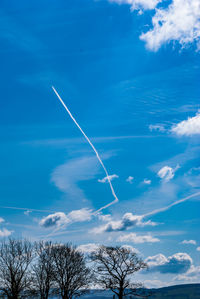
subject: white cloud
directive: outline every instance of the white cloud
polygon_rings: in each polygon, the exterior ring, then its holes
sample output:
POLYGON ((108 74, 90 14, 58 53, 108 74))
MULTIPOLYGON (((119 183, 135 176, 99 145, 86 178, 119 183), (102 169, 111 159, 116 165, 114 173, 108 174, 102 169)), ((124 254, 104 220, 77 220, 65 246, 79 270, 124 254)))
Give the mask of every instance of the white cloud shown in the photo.
POLYGON ((11 235, 12 233, 13 232, 6 229, 2 229, 1 231, 0 229, 0 237, 6 237, 11 235))
POLYGON ((157 238, 153 237, 150 235, 138 235, 135 233, 131 233, 129 234, 123 235, 118 238, 117 240, 120 242, 131 242, 135 244, 150 243, 160 242, 161 241, 157 238))
POLYGON ((186 273, 191 267, 193 263, 192 258, 186 253, 177 253, 173 255, 172 256, 166 257, 162 254, 158 254, 154 256, 150 256, 144 261, 148 264, 150 273, 151 272, 159 272, 164 274, 169 273, 186 273))
POLYGON ((197 115, 193 117, 190 117, 186 120, 182 121, 176 125, 172 127, 171 132, 172 132, 179 136, 190 136, 200 134, 200 113, 197 113, 197 115))
POLYGON ((99 246, 99 244, 91 243, 87 244, 79 245, 77 248, 77 250, 82 252, 85 253, 89 254, 93 252, 98 250, 99 246))
POLYGON ((112 220, 106 223, 106 224, 93 229, 92 230, 91 232, 96 233, 110 232, 119 231, 124 231, 131 227, 136 226, 140 227, 149 226, 155 226, 158 224, 150 220, 146 221, 143 221, 143 216, 139 215, 134 215, 131 213, 125 213, 122 218, 121 220, 113 221, 112 220))
POLYGON ((84 209, 76 210, 72 211, 67 215, 71 222, 78 222, 89 221, 91 219, 92 215, 92 210, 86 208, 82 208, 84 209))
POLYGON ((0 219, 0 223, 4 222, 5 221, 1 216, 0 219))
POLYGON ((183 47, 194 42, 198 43, 197 44, 197 48, 199 47, 200 31, 200 0, 173 0, 171 4, 166 8, 156 9, 156 12, 152 19, 153 28, 147 32, 142 34, 140 38, 145 41, 147 46, 150 50, 157 51, 162 45, 170 42, 171 41, 177 42, 183 47))
POLYGON ((46 228, 55 226, 59 228, 65 226, 70 222, 66 214, 62 212, 56 212, 58 213, 51 214, 45 217, 41 220, 39 224, 44 227, 46 228))
POLYGON ((151 184, 151 180, 148 179, 144 179, 143 184, 150 185, 151 184))
POLYGON ((112 181, 114 179, 119 178, 119 176, 115 174, 107 176, 102 179, 98 179, 98 182, 103 183, 109 182, 108 181, 108 180, 112 181))
POLYGON ((164 126, 162 125, 156 124, 158 125, 151 125, 153 124, 149 125, 149 129, 150 131, 154 131, 165 132, 166 130, 164 126))
POLYGON ((181 274, 179 275, 174 278, 175 281, 188 281, 186 282, 190 281, 194 283, 195 282, 199 282, 200 268, 199 266, 195 267, 196 266, 192 265, 187 272, 182 275, 181 274))
POLYGON ((196 241, 194 240, 184 240, 180 243, 183 244, 185 244, 196 245, 196 241))
POLYGON ((133 183, 134 177, 130 176, 126 179, 126 183, 127 182, 131 184, 133 183))
POLYGON ((149 256, 145 261, 147 262, 149 267, 153 267, 162 265, 166 264, 168 260, 167 259, 163 254, 158 254, 154 256, 149 256))
POLYGON ((195 250, 200 251, 200 247, 196 247, 198 248, 195 250))
POLYGON ((144 280, 144 285, 148 288, 159 288, 167 286, 168 286, 170 285, 166 282, 155 279, 150 279, 152 280, 144 280))
POLYGON ((109 2, 111 2, 119 4, 127 4, 131 6, 131 10, 150 10, 154 9, 161 0, 109 0, 109 2))
POLYGON ((98 215, 99 220, 103 221, 104 222, 108 222, 112 220, 111 215, 109 214, 105 215, 99 214, 101 215, 98 215))
POLYGON ((68 224, 76 222, 81 222, 88 221, 91 219, 92 215, 92 210, 86 209, 88 208, 83 208, 83 209, 71 211, 70 213, 66 214, 62 212, 57 212, 53 214, 51 214, 43 218, 39 223, 42 226, 46 228, 53 227, 59 228, 63 228, 67 226, 68 224))
POLYGON ((139 254, 140 253, 138 249, 134 248, 133 246, 124 244, 124 245, 121 246, 121 247, 133 252, 139 254))
POLYGON ((169 181, 174 177, 176 170, 180 168, 180 166, 178 165, 173 169, 172 167, 166 166, 162 167, 158 172, 157 174, 163 181, 167 182, 169 181))

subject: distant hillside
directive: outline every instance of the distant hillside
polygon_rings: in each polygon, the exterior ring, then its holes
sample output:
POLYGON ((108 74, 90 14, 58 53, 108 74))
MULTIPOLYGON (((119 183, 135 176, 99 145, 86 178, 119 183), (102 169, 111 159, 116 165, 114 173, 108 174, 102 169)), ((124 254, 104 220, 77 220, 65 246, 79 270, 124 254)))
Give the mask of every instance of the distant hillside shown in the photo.
MULTIPOLYGON (((187 284, 185 285, 179 285, 168 287, 157 289, 153 289, 150 291, 154 294, 149 298, 154 299, 200 299, 200 284, 187 284)), ((113 293, 109 291, 105 291, 93 290, 90 292, 91 293, 86 295, 81 297, 81 298, 86 299, 93 299, 95 298, 100 299, 104 299, 113 298, 113 293)), ((139 297, 134 297, 137 298, 139 297)))
POLYGON ((168 287, 152 290, 152 291, 156 293, 150 298, 155 299, 196 299, 200 299, 200 284, 188 284, 184 285, 179 285, 168 287))

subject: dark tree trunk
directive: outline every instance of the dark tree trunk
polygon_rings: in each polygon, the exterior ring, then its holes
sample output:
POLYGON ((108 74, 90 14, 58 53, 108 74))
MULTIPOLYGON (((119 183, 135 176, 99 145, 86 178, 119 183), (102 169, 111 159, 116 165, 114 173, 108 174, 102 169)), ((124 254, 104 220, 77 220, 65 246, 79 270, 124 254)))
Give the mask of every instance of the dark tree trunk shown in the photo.
POLYGON ((118 297, 119 299, 123 299, 123 289, 120 289, 119 292, 118 297))

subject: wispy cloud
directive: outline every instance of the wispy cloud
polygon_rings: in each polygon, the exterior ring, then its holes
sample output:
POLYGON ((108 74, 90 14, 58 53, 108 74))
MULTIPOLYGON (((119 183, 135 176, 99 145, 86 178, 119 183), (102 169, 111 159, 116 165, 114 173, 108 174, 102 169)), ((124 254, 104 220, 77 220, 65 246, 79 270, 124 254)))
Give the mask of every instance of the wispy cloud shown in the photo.
POLYGON ((117 239, 117 241, 122 242, 130 242, 135 244, 152 243, 160 242, 160 240, 159 239, 154 237, 150 235, 138 235, 135 233, 128 233, 130 234, 126 234, 121 236, 117 239))
POLYGON ((1 37, 7 40, 11 45, 15 45, 19 48, 32 54, 35 56, 37 51, 43 49, 43 45, 39 39, 31 33, 30 32, 25 26, 23 26, 13 18, 9 15, 7 15, 1 11, 0 19, 1 25, 1 37))
POLYGON ((166 130, 164 126, 159 124, 154 125, 150 124, 152 125, 149 125, 149 129, 151 132, 154 131, 165 132, 166 130))
POLYGON ((63 164, 55 168, 51 175, 51 180, 56 186, 59 189, 63 192, 67 193, 69 196, 73 197, 73 200, 83 200, 85 197, 84 192, 78 187, 77 183, 81 181, 92 180, 99 171, 99 166, 96 157, 82 157, 80 158, 70 160, 63 164))
POLYGON ((186 244, 195 245, 197 244, 195 240, 184 240, 180 243, 182 244, 186 244))
POLYGON ((131 6, 131 10, 150 10, 154 9, 161 0, 109 0, 109 2, 111 2, 121 4, 127 4, 131 6))

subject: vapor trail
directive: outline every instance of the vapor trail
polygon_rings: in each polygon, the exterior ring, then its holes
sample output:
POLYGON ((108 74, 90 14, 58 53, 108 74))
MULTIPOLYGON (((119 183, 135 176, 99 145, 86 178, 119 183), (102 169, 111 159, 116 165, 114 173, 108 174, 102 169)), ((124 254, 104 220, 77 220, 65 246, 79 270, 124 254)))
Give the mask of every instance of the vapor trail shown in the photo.
POLYGON ((143 217, 146 217, 154 215, 159 213, 162 212, 169 210, 170 208, 186 201, 194 197, 200 196, 200 192, 197 192, 193 194, 182 199, 178 200, 167 206, 159 209, 154 210, 151 212, 144 214, 143 217))
POLYGON ((97 210, 96 213, 97 213, 106 208, 119 201, 115 193, 113 186, 109 177, 109 175, 106 168, 99 155, 96 149, 90 140, 84 132, 71 113, 54 87, 52 85, 52 88, 54 92, 64 107, 65 109, 68 113, 71 118, 83 135, 90 145, 95 153, 98 160, 103 168, 103 169, 105 173, 110 186, 111 191, 114 198, 114 201, 113 201, 97 210))
POLYGON ((30 208, 17 207, 9 206, 0 206, 1 209, 7 209, 16 210, 20 210, 34 212, 49 213, 55 213, 55 211, 49 210, 32 209, 30 208))

